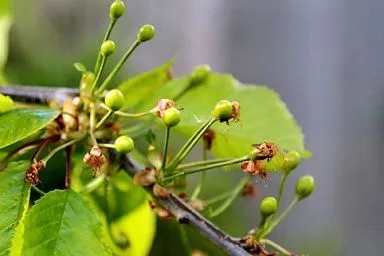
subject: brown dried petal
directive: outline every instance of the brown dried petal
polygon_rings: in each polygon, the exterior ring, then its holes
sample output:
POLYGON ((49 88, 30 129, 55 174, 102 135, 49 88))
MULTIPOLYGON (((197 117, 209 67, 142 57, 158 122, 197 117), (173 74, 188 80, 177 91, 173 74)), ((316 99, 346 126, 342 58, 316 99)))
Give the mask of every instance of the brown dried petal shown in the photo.
POLYGON ((214 131, 211 129, 207 129, 204 133, 202 137, 204 141, 205 145, 204 143, 206 149, 209 150, 213 149, 212 148, 213 142, 216 136, 214 131))
POLYGON ((145 186, 149 186, 155 183, 156 181, 156 169, 154 168, 145 168, 145 169, 135 174, 134 178, 133 180, 135 185, 145 186))
POLYGON ((269 160, 275 156, 278 150, 277 145, 271 142, 262 142, 264 143, 254 144, 251 146, 255 147, 258 151, 257 153, 256 151, 255 158, 256 156, 259 160, 263 160, 265 159, 269 160))
POLYGON ((192 200, 188 201, 188 204, 193 208, 198 211, 200 211, 204 210, 205 206, 205 202, 201 200, 195 199, 196 200, 192 200))
POLYGON ((88 165, 95 171, 94 175, 95 175, 100 171, 101 167, 105 164, 106 160, 106 159, 102 152, 101 148, 97 147, 99 146, 94 146, 90 151, 88 154, 87 152, 83 159, 84 162, 88 165))
POLYGON ((162 117, 163 117, 163 115, 164 111, 177 105, 176 104, 176 103, 171 100, 167 99, 162 99, 158 100, 157 104, 154 110, 157 116, 162 117))
POLYGON ((169 191, 165 188, 159 185, 160 184, 155 184, 153 187, 153 194, 158 197, 163 199, 168 198, 169 194, 169 191))
POLYGON ((36 185, 37 184, 40 182, 39 177, 39 173, 40 169, 45 168, 45 163, 41 161, 37 162, 35 161, 29 168, 26 174, 25 180, 30 184, 36 185))
POLYGON ((253 183, 249 182, 247 182, 244 186, 242 192, 242 196, 245 197, 255 197, 257 193, 256 187, 253 183))
POLYGON ((239 121, 240 119, 240 103, 235 101, 233 101, 232 104, 232 109, 231 118, 235 121, 239 121))

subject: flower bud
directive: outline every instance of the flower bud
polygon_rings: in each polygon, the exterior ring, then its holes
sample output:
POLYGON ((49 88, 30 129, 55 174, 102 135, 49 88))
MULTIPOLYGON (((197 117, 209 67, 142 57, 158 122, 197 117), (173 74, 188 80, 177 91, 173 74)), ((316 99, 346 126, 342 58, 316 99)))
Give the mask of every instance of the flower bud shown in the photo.
POLYGON ((191 84, 195 85, 203 83, 209 76, 211 74, 211 70, 210 66, 206 65, 202 65, 195 67, 195 68, 191 74, 191 84))
POLYGON ((114 111, 118 111, 120 109, 124 106, 124 97, 120 90, 114 89, 113 89, 106 94, 105 98, 105 102, 106 106, 114 111))
POLYGON ((100 50, 101 54, 105 57, 106 57, 114 53, 116 48, 115 44, 112 40, 108 40, 104 42, 103 42, 101 47, 100 50))
POLYGON ((126 154, 132 151, 134 147, 134 142, 130 137, 126 136, 121 136, 116 139, 114 144, 117 151, 121 153, 125 153, 126 154))
POLYGON ((120 0, 116 0, 111 4, 110 9, 110 18, 113 19, 117 19, 121 17, 124 13, 125 11, 125 7, 124 3, 120 0))
POLYGON ((267 197, 265 197, 260 203, 260 212, 262 216, 267 217, 277 212, 277 202, 275 198, 271 196, 267 197))
POLYGON ((138 41, 143 42, 151 40, 155 35, 155 28, 151 25, 145 25, 141 27, 137 35, 137 37, 138 41))
POLYGON ((298 197, 300 201, 301 200, 311 195, 313 191, 315 188, 315 181, 313 177, 309 175, 306 175, 297 180, 299 181, 296 182, 295 192, 298 197))
POLYGON ((232 103, 226 100, 221 100, 223 101, 218 102, 214 108, 212 112, 212 116, 221 120, 227 120, 231 118, 232 110, 232 103))
POLYGON ((295 151, 290 151, 284 156, 284 160, 283 169, 289 172, 296 168, 300 163, 301 161, 301 157, 299 153, 295 151))
POLYGON ((181 121, 180 114, 179 110, 173 107, 167 109, 163 112, 163 116, 162 117, 163 121, 166 126, 166 127, 170 128, 175 126, 181 121))

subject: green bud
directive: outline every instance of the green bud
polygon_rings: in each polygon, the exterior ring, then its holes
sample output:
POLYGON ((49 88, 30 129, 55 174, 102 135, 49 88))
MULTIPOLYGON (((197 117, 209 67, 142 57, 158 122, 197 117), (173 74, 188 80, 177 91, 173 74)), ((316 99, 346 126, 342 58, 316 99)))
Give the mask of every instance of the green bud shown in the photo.
POLYGON ((300 200, 301 200, 311 195, 313 191, 315 188, 315 181, 313 177, 309 175, 306 175, 297 180, 295 191, 295 192, 299 199, 300 200))
POLYGON ((100 49, 101 54, 106 57, 114 53, 116 48, 115 44, 112 40, 108 40, 104 42, 103 43, 100 49))
POLYGON ((232 113, 232 103, 226 100, 221 100, 223 101, 218 102, 212 112, 212 116, 221 120, 225 120, 230 118, 232 113))
POLYGON ((126 136, 119 136, 115 141, 115 147, 118 152, 123 153, 128 153, 132 151, 134 147, 134 142, 130 137, 126 136))
POLYGON ((260 203, 260 212, 262 216, 267 217, 271 215, 276 213, 278 208, 276 199, 274 197, 270 196, 269 197, 265 197, 260 203))
POLYGON ((124 13, 125 11, 125 7, 124 2, 123 2, 120 0, 116 0, 111 4, 110 9, 110 18, 113 19, 117 19, 121 17, 124 13))
POLYGON ((211 73, 211 69, 209 65, 202 65, 195 67, 191 74, 191 84, 195 85, 203 83, 209 76, 211 73))
POLYGON ((114 89, 113 89, 106 94, 105 99, 105 103, 107 107, 114 111, 118 111, 120 109, 124 106, 124 97, 120 90, 114 89))
POLYGON ((301 157, 299 153, 295 151, 290 151, 284 156, 284 160, 283 169, 289 171, 293 170, 294 169, 299 165, 301 161, 301 157))
POLYGON ((155 28, 151 25, 145 25, 141 27, 137 35, 137 39, 141 42, 143 42, 151 40, 155 35, 155 28))
POLYGON ((176 126, 180 121, 181 120, 180 116, 180 112, 176 108, 172 107, 168 109, 166 109, 163 113, 163 114, 162 118, 165 125, 169 128, 176 126))

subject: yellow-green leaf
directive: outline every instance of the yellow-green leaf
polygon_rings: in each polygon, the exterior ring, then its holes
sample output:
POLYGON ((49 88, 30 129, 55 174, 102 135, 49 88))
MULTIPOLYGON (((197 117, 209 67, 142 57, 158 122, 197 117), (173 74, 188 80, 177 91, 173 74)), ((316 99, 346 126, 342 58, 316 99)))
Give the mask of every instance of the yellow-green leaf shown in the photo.
MULTIPOLYGON (((15 241, 15 237, 16 231, 25 214, 28 207, 30 190, 30 186, 25 181, 25 173, 29 165, 28 161, 11 162, 7 168, 0 173, 0 193, 1 197, 0 202, 0 255, 10 255, 13 242, 14 243, 19 243, 19 241, 15 241)), ((13 249, 17 251, 17 248, 13 249)))

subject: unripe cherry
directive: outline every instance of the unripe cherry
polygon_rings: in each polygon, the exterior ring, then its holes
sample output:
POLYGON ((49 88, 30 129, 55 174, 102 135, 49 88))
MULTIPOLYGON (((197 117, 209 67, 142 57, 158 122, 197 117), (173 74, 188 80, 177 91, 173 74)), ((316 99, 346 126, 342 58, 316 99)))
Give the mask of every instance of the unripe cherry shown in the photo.
POLYGON ((124 106, 124 97, 120 90, 114 89, 108 92, 105 97, 105 103, 107 107, 114 111, 118 111, 120 109, 124 106))
POLYGON ((141 27, 137 35, 137 39, 141 42, 143 42, 151 40, 155 35, 155 28, 151 25, 145 25, 141 27))
POLYGON ((296 194, 299 199, 300 200, 301 200, 311 195, 315 188, 315 182, 314 178, 310 175, 306 175, 297 180, 295 191, 296 194))
POLYGON ((176 126, 181 120, 180 114, 179 110, 173 107, 170 108, 165 110, 162 117, 164 123, 166 127, 170 128, 176 126))
POLYGON ((121 153, 128 153, 132 151, 134 147, 134 142, 130 137, 126 136, 121 136, 116 139, 114 144, 117 151, 121 153))
POLYGON ((232 113, 232 103, 226 100, 221 100, 223 101, 218 102, 214 108, 212 112, 212 116, 221 120, 225 120, 230 118, 232 113))
POLYGON ((120 0, 116 0, 111 4, 110 9, 110 18, 113 19, 117 19, 121 17, 124 13, 125 11, 125 7, 124 2, 123 2, 120 0))
POLYGON ((195 85, 203 83, 209 76, 211 73, 211 69, 209 65, 202 65, 195 67, 191 74, 191 84, 195 85))
POLYGON ((260 203, 260 212, 262 216, 267 217, 271 215, 276 213, 277 211, 278 206, 277 205, 277 201, 274 197, 270 196, 269 197, 265 197, 260 203))
POLYGON ((283 169, 289 172, 296 168, 300 163, 301 162, 301 158, 300 154, 296 151, 290 151, 284 156, 284 160, 283 169))
POLYGON ((115 44, 112 40, 108 40, 104 42, 103 42, 100 49, 101 54, 106 57, 114 53, 116 48, 115 44))

